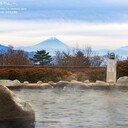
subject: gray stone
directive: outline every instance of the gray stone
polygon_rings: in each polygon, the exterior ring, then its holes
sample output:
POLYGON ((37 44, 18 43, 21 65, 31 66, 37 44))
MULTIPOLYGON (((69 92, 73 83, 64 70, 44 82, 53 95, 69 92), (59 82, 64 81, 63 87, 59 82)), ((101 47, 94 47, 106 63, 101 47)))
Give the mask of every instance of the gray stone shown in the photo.
POLYGON ((23 84, 29 84, 29 82, 28 81, 24 81, 23 84))
POLYGON ((21 82, 18 80, 12 80, 14 81, 10 80, 0 80, 0 85, 3 85, 7 87, 14 87, 21 86, 21 82))
POLYGON ((72 80, 68 85, 68 87, 77 88, 83 88, 83 89, 88 87, 88 85, 86 83, 74 80, 72 80))
POLYGON ((117 80, 117 84, 115 85, 120 86, 128 86, 128 76, 123 76, 125 77, 121 77, 117 80))
POLYGON ((5 120, 19 120, 17 119, 24 120, 29 120, 33 122, 35 121, 35 113, 30 104, 27 103, 18 98, 15 94, 6 87, 2 85, 0 85, 0 121, 5 120))
POLYGON ((68 86, 69 82, 67 81, 60 81, 56 83, 57 84, 51 85, 55 88, 63 88, 67 86, 68 86))
POLYGON ((96 80, 96 86, 109 86, 109 84, 103 81, 96 80))
POLYGON ((49 81, 48 84, 51 84, 49 85, 53 86, 57 83, 52 82, 54 81, 49 81))
POLYGON ((39 86, 43 89, 49 89, 54 88, 48 83, 43 83, 39 86))
POLYGON ((37 84, 42 84, 43 82, 42 81, 38 81, 37 84))
POLYGON ((89 80, 85 80, 84 83, 89 84, 91 82, 89 80))
POLYGON ((46 83, 39 83, 41 84, 36 83, 32 83, 24 84, 23 82, 22 86, 25 88, 29 88, 34 89, 38 88, 47 89, 53 88, 50 84, 46 83))

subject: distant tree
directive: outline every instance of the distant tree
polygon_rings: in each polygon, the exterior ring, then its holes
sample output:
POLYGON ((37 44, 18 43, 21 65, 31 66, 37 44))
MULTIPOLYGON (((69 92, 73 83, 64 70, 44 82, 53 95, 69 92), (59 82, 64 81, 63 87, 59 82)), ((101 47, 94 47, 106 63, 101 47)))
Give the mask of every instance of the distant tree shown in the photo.
POLYGON ((4 58, 2 63, 4 64, 2 65, 27 65, 31 64, 29 59, 27 53, 26 53, 22 50, 15 50, 14 51, 13 46, 10 45, 8 48, 7 52, 6 53, 5 52, 3 56, 4 58))
POLYGON ((63 55, 61 51, 55 51, 55 55, 54 60, 55 60, 55 64, 59 66, 62 66, 63 62, 62 63, 63 55))
POLYGON ((41 51, 37 51, 33 58, 30 58, 31 61, 35 64, 43 65, 47 65, 51 63, 52 59, 50 55, 49 56, 49 52, 47 52, 44 50, 39 50, 41 51))
POLYGON ((18 65, 30 65, 31 63, 29 59, 28 54, 26 53, 22 50, 17 50, 15 53, 16 57, 15 58, 15 63, 18 65))
POLYGON ((62 66, 74 66, 72 67, 77 66, 89 66, 88 58, 85 56, 83 52, 77 49, 78 50, 74 50, 73 53, 74 54, 70 54, 69 50, 68 52, 63 52, 65 51, 62 52, 58 51, 57 50, 56 55, 55 58, 56 56, 56 61, 57 65, 62 66))
POLYGON ((73 64, 75 66, 87 66, 86 63, 86 57, 85 57, 83 52, 79 50, 78 50, 72 58, 73 64))
POLYGON ((95 55, 90 58, 91 66, 93 66, 96 67, 94 66, 98 67, 102 65, 104 60, 103 56, 95 55))
POLYGON ((94 53, 91 48, 90 46, 86 46, 88 47, 84 47, 86 48, 82 50, 78 48, 72 50, 74 51, 70 52, 69 50, 66 52, 56 51, 55 57, 56 63, 59 66, 70 66, 75 67, 76 65, 76 67, 80 66, 84 67, 83 66, 87 67, 92 66, 101 66, 101 63, 102 65, 104 59, 103 58, 102 56, 99 56, 95 54, 94 53))

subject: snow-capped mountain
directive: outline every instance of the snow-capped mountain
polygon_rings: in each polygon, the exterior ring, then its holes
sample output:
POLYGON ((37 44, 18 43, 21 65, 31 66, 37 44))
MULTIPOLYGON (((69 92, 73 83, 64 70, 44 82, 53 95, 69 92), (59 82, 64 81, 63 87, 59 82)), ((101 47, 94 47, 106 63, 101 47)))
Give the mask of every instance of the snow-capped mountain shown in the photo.
POLYGON ((38 50, 43 50, 41 49, 48 51, 46 52, 51 52, 49 53, 54 54, 54 52, 58 50, 61 51, 67 50, 69 47, 69 46, 62 42, 58 39, 54 37, 50 38, 37 44, 32 46, 23 47, 19 47, 17 48, 22 49, 29 52, 33 51, 36 52, 38 50))

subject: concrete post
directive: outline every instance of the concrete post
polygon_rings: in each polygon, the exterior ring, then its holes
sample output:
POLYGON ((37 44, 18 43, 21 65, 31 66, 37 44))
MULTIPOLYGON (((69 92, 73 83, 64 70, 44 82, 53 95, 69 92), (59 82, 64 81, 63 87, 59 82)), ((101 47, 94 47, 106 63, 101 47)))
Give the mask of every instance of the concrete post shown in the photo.
POLYGON ((116 84, 116 80, 117 70, 116 72, 117 68, 117 62, 115 58, 115 54, 113 53, 111 53, 107 63, 107 81, 109 84, 111 80, 112 83, 113 81, 115 85, 116 84))

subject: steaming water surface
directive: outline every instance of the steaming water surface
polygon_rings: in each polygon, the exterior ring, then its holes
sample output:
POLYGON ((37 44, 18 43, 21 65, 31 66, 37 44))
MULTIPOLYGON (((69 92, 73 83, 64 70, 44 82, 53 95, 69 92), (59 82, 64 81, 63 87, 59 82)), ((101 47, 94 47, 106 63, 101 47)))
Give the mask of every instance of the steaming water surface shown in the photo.
POLYGON ((35 111, 36 115, 36 124, 35 128, 128 128, 128 91, 126 90, 95 90, 91 89, 89 90, 67 89, 63 90, 57 89, 46 90, 36 89, 25 89, 18 91, 14 91, 20 98, 25 100, 31 104, 35 111))

